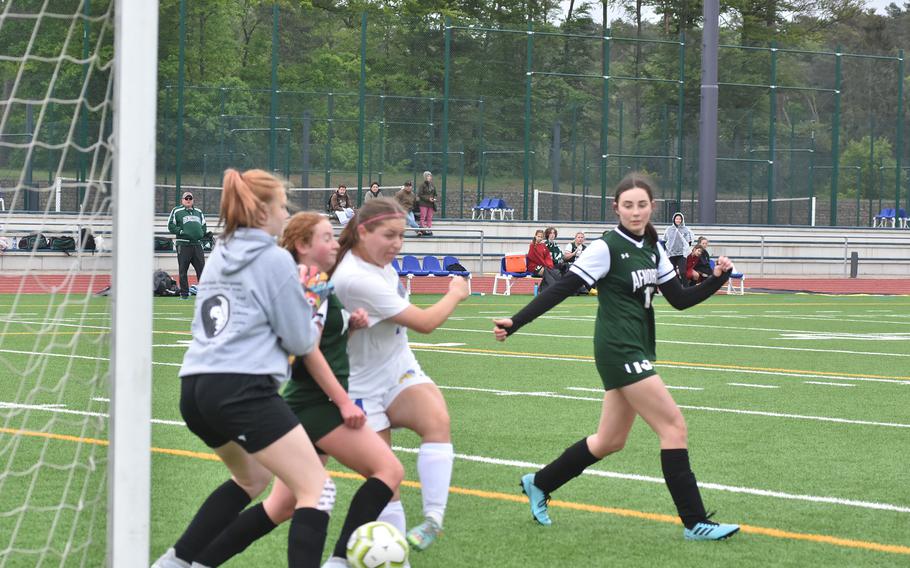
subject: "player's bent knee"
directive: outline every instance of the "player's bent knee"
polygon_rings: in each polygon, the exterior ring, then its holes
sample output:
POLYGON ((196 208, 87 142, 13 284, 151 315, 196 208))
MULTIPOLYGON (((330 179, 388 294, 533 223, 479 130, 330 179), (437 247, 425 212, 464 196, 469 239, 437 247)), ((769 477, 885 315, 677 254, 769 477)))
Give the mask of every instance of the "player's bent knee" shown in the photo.
POLYGON ((234 476, 234 480, 253 500, 263 493, 272 481, 272 475, 266 469, 264 474, 258 472, 245 476, 234 476))
POLYGON ((589 439, 589 449, 594 456, 601 459, 609 455, 620 451, 624 448, 626 440, 624 439, 601 439, 595 436, 590 438, 589 439))

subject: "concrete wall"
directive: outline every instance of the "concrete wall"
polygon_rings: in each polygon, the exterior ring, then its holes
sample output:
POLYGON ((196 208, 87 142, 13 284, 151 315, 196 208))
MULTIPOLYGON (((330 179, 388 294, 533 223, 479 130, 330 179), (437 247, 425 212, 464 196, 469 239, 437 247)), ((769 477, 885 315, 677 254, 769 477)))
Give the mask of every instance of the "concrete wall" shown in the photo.
MULTIPOLYGON (((709 237, 711 256, 724 255, 732 257, 737 268, 751 277, 845 277, 849 275, 849 258, 852 251, 859 255, 859 277, 910 278, 910 229, 873 229, 741 226, 692 227, 693 234, 709 237)), ((490 221, 441 221, 433 225, 434 236, 417 238, 410 230, 401 254, 455 256, 472 272, 498 272, 500 259, 505 253, 526 252, 534 230, 544 227, 539 223, 490 221)), ((59 252, 42 251, 33 256, 25 252, 10 252, 0 255, 0 271, 7 274, 29 271, 50 272, 91 271, 108 272, 112 266, 110 252, 99 252, 94 255, 67 256, 59 252)), ((75 215, 52 216, 17 214, 0 218, 0 235, 18 239, 27 234, 40 231, 49 236, 72 234, 81 226, 90 226, 110 243, 110 219, 101 217, 81 218, 75 215)), ((560 244, 568 243, 577 231, 582 231, 591 240, 614 228, 615 224, 573 223, 557 224, 560 244)), ((156 267, 175 273, 177 266, 175 253, 156 253, 156 267)), ((167 217, 162 215, 156 218, 156 234, 167 235, 167 217)), ((657 225, 658 232, 662 234, 666 225, 657 225)))

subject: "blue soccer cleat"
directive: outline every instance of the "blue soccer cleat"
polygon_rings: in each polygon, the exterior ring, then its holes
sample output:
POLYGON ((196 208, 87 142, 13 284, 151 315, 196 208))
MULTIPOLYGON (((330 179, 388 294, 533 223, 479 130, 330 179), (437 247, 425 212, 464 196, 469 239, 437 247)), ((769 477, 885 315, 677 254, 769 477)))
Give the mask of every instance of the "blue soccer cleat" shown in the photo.
POLYGON ((525 475, 521 479, 521 485, 523 492, 529 499, 532 516, 538 523, 545 526, 550 526, 552 522, 548 515, 548 504, 550 496, 534 484, 535 474, 530 473, 525 475))
POLYGON ((686 540, 705 541, 710 541, 723 540, 732 536, 739 531, 740 526, 733 524, 719 524, 709 521, 697 523, 692 529, 684 528, 684 537, 686 540))

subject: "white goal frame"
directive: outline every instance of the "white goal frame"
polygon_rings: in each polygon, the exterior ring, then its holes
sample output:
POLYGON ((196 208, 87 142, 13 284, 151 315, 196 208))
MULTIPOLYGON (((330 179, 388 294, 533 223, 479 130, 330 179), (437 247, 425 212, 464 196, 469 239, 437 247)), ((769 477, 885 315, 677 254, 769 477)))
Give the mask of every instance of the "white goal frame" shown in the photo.
POLYGON ((155 137, 156 131, 158 0, 116 0, 114 32, 114 158, 112 202, 113 235, 112 322, 110 373, 110 403, 108 476, 107 567, 125 568, 149 566, 151 480, 151 395, 153 299, 152 291, 154 215, 155 137), (130 235, 147 235, 147 246, 128 247, 130 235))

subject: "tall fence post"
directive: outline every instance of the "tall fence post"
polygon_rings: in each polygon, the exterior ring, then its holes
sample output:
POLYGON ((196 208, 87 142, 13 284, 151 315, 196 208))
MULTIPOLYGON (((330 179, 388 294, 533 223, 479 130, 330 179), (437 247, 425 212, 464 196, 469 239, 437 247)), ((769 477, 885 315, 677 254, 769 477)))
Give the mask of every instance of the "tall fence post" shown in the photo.
MULTIPOLYGON (((705 224, 712 224, 716 223, 717 135, 718 97, 719 0, 705 0, 703 4, 704 21, 702 43, 702 72, 700 92, 699 165, 699 193, 698 222, 705 224)), ((772 77, 774 65, 772 58, 772 77)))
POLYGON ((769 93, 769 147, 768 152, 769 158, 767 188, 767 209, 766 224, 775 224, 774 211, 775 175, 776 165, 775 155, 776 147, 776 125, 777 103, 776 79, 777 77, 777 43, 772 41, 770 51, 770 70, 769 93))
POLYGON ((444 68, 444 97, 443 102, 442 147, 442 183, 441 192, 442 206, 441 215, 445 218, 447 208, 446 204, 447 200, 447 183, 449 160, 448 156, 449 142, 448 130, 449 114, 450 81, 451 61, 451 36, 452 30, 450 18, 446 15, 445 22, 445 45, 444 68))
MULTIPOLYGON (((611 31, 605 18, 603 25, 602 54, 602 105, 600 173, 601 198, 600 217, 601 221, 606 221, 607 170, 609 111, 609 83, 610 53, 610 35, 611 31)), ((606 4, 604 4, 604 12, 606 12, 606 4)))
POLYGON ((269 138, 269 150, 268 159, 269 171, 273 173, 277 170, 277 125, 278 103, 278 73, 279 39, 278 29, 279 25, 279 8, 277 2, 272 5, 272 14, 273 18, 272 25, 271 50, 271 74, 270 97, 269 138))
MULTIPOLYGON (((904 101, 903 86, 905 69, 904 56, 904 51, 900 49, 898 59, 898 92, 897 129, 895 145, 896 155, 895 205, 896 210, 900 208, 900 200, 902 176, 903 138, 903 129, 905 117, 904 112, 904 101)), ((907 209, 910 210, 910 190, 907 191, 907 209)))
POLYGON ((683 179, 683 155, 684 139, 683 135, 684 113, 685 104, 684 99, 685 57, 685 32, 681 31, 679 37, 678 63, 679 71, 677 94, 678 98, 677 109, 677 132, 676 183, 676 210, 681 210, 681 206, 683 179))
POLYGON ((842 47, 837 45, 835 55, 835 107, 832 127, 831 156, 832 167, 831 190, 830 219, 830 226, 837 226, 837 200, 839 168, 839 147, 840 125, 841 86, 842 78, 842 47))
POLYGON ((184 134, 185 88, 185 58, 186 36, 186 0, 180 0, 179 11, 179 32, 178 55, 177 116, 177 138, 175 146, 175 191, 174 204, 179 205, 180 197, 182 177, 184 134))
POLYGON ((531 101, 532 87, 533 43, 533 23, 529 20, 527 26, 526 63, 526 79, 525 102, 524 129, 524 149, 523 172, 523 219, 529 219, 529 190, 530 176, 531 115, 532 105, 531 101))
POLYGON ((360 60, 360 72, 359 91, 358 96, 359 100, 358 119, 358 151, 357 174, 357 200, 358 206, 362 204, 363 196, 363 178, 365 131, 365 94, 366 72, 366 50, 367 28, 367 12, 362 12, 361 17, 360 60))

